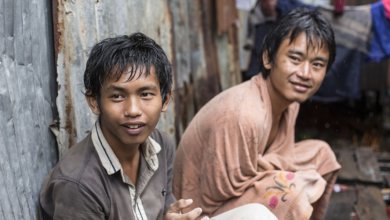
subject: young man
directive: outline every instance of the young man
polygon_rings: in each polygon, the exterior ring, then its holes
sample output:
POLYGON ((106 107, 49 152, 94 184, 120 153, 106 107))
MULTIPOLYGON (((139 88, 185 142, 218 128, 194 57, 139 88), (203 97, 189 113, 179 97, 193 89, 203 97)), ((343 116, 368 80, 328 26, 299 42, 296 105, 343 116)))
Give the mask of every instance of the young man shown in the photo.
POLYGON ((162 48, 151 39, 139 32, 129 36, 123 36, 106 39, 94 46, 87 62, 84 75, 85 93, 88 104, 98 118, 89 135, 83 140, 69 149, 68 153, 52 170, 44 184, 40 196, 40 202, 42 213, 44 219, 105 219, 116 220, 195 219, 201 214, 201 209, 197 208, 181 215, 182 210, 191 204, 192 200, 180 200, 176 202, 171 189, 172 169, 175 151, 175 147, 169 138, 163 133, 155 129, 161 112, 165 112, 171 95, 172 79, 171 66, 162 48))
MULTIPOLYGON (((335 58, 335 44, 333 32, 328 22, 318 12, 298 9, 291 12, 279 21, 267 36, 263 45, 260 61, 262 66, 261 74, 255 76, 250 80, 227 90, 218 95, 205 105, 192 120, 182 137, 177 153, 174 168, 173 189, 175 196, 191 198, 195 201, 190 207, 200 206, 205 214, 212 216, 252 203, 257 203, 267 207, 279 219, 323 219, 336 176, 336 172, 340 167, 331 149, 325 142, 317 140, 306 140, 295 144, 294 137, 294 129, 300 103, 305 101, 317 91, 325 75, 335 58)), ((252 216, 261 216, 261 209, 252 212, 252 216)))

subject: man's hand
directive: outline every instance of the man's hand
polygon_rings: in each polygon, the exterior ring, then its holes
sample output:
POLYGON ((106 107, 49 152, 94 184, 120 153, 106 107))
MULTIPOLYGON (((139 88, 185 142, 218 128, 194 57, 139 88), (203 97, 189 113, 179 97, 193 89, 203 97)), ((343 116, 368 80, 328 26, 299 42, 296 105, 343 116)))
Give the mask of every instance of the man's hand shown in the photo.
MULTIPOLYGON (((194 220, 198 218, 201 214, 202 213, 202 209, 200 208, 196 208, 186 213, 182 213, 183 209, 188 207, 193 203, 192 199, 180 199, 172 204, 166 212, 164 220, 194 220)), ((207 220, 210 218, 206 217, 204 217, 200 220, 207 220)))

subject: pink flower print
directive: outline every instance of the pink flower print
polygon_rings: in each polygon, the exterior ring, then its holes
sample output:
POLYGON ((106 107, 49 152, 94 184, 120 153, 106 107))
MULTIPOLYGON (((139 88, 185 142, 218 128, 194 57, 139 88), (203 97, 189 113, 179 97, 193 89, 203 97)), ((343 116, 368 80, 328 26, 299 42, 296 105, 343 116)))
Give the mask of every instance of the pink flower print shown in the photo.
POLYGON ((264 196, 269 202, 268 201, 268 206, 273 209, 274 208, 278 206, 279 202, 286 202, 288 199, 288 195, 292 195, 291 194, 296 186, 294 182, 291 181, 294 179, 295 174, 292 172, 280 172, 273 177, 274 182, 275 183, 270 186, 266 187, 266 192, 264 196))
POLYGON ((278 204, 279 200, 278 202, 278 197, 276 196, 272 196, 269 201, 269 207, 271 208, 275 208, 278 204))
POLYGON ((292 180, 294 177, 294 173, 290 172, 289 171, 286 175, 287 180, 292 180))

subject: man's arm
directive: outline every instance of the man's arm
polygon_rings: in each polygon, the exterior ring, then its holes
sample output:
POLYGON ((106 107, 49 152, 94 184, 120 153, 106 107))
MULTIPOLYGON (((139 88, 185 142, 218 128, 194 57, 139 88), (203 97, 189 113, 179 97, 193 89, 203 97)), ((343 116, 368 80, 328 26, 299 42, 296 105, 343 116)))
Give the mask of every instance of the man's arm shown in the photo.
MULTIPOLYGON (((162 145, 166 147, 167 179, 167 192, 165 198, 165 211, 164 220, 193 220, 197 219, 202 213, 202 208, 196 208, 186 213, 185 214, 183 209, 190 207, 189 206, 193 203, 192 199, 181 199, 177 201, 174 196, 172 190, 173 166, 174 161, 175 157, 175 146, 171 138, 170 138, 164 133, 160 132, 161 138, 164 143, 162 145)), ((204 217, 200 220, 208 220, 208 217, 204 217)))
POLYGON ((50 181, 42 191, 40 197, 40 203, 43 214, 43 219, 57 219, 55 220, 68 219, 95 220, 105 219, 105 215, 101 206, 96 200, 97 198, 93 196, 93 193, 79 183, 75 181, 64 179, 56 179, 51 181, 50 181))

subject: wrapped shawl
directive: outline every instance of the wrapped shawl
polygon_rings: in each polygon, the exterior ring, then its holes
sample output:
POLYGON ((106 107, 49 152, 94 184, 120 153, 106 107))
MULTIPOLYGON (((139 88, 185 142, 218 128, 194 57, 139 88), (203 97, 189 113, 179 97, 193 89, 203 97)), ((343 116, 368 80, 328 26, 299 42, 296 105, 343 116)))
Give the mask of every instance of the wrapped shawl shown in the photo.
POLYGON ((195 207, 201 207, 205 215, 213 216, 247 203, 260 203, 266 206, 280 219, 309 219, 313 211, 312 204, 319 199, 324 192, 327 183, 322 176, 330 173, 340 168, 331 149, 325 142, 317 140, 310 140, 294 143, 294 127, 299 108, 299 103, 292 103, 283 114, 278 133, 273 143, 268 148, 266 146, 272 123, 272 117, 271 104, 265 81, 260 74, 250 80, 222 92, 205 105, 195 116, 184 133, 178 147, 174 168, 173 190, 176 198, 192 198, 194 202, 189 210, 195 207))

